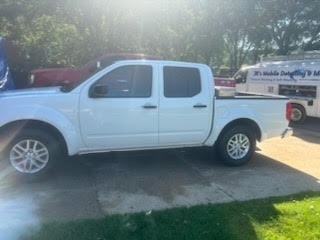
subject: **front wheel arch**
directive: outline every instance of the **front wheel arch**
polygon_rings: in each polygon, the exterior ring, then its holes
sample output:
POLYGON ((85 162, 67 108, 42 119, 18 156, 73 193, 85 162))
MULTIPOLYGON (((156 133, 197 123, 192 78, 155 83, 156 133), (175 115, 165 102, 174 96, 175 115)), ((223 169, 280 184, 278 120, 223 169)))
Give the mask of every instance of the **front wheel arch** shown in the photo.
POLYGON ((57 163, 60 159, 60 157, 64 158, 67 154, 67 148, 66 143, 61 133, 54 127, 44 122, 31 120, 21 120, 6 125, 0 129, 0 138, 1 162, 5 164, 8 168, 9 172, 14 172, 23 176, 30 176, 43 175, 57 163), (23 162, 23 160, 19 159, 19 154, 28 157, 30 162, 33 157, 39 157, 39 162, 35 161, 34 163, 39 165, 39 172, 36 168, 29 171, 23 171, 24 165, 19 165, 19 161, 23 164, 27 164, 27 161, 23 162), (27 145, 34 146, 29 148, 29 153, 27 145), (48 155, 48 159, 46 159, 46 154, 48 155), (40 155, 35 155, 40 152, 40 155), (47 166, 46 160, 48 162, 47 166), (16 160, 12 159, 16 158, 16 160))
POLYGON ((67 155, 68 151, 68 149, 66 141, 64 137, 60 131, 56 128, 48 123, 42 121, 36 120, 31 120, 27 119, 25 120, 20 120, 9 123, 5 125, 0 128, 0 141, 1 139, 0 151, 2 151, 5 146, 21 131, 30 129, 31 130, 40 130, 47 133, 53 137, 59 143, 59 147, 62 153, 66 155, 67 155))

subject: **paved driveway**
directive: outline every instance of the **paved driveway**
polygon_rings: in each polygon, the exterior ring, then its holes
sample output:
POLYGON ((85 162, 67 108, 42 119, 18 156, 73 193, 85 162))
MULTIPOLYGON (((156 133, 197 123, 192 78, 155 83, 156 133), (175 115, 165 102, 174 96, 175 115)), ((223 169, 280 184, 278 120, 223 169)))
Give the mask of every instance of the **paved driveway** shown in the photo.
POLYGON ((277 138, 258 144, 258 151, 250 163, 245 166, 232 168, 223 165, 208 151, 202 149, 136 152, 88 155, 76 158, 72 158, 46 179, 23 182, 16 179, 8 179, 0 172, 0 240, 4 235, 8 239, 12 239, 19 234, 19 230, 23 231, 44 221, 102 217, 106 214, 146 211, 181 206, 190 206, 203 203, 213 203, 285 195, 308 190, 320 190, 320 119, 309 119, 305 125, 294 126, 294 136, 286 139, 277 138))

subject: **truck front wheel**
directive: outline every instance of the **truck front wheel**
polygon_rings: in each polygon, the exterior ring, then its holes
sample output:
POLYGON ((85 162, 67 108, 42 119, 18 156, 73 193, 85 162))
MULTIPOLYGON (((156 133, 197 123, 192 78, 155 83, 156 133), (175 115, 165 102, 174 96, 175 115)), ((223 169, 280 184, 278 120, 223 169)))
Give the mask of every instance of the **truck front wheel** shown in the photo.
POLYGON ((54 138, 42 131, 34 129, 25 129, 20 132, 10 143, 7 147, 5 157, 12 169, 17 173, 24 176, 29 176, 42 175, 48 171, 52 166, 55 157, 57 152, 56 150, 57 144, 54 138))
POLYGON ((226 165, 233 166, 240 166, 248 162, 251 158, 255 150, 256 144, 256 140, 255 136, 251 130, 247 126, 243 126, 239 125, 240 126, 234 126, 224 132, 220 138, 218 142, 218 153, 221 159, 226 165))

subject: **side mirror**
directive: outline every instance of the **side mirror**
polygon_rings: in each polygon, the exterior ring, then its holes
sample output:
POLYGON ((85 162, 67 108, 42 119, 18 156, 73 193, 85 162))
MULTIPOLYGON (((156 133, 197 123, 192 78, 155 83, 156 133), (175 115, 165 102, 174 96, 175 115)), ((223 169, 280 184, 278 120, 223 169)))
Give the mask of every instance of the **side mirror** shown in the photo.
POLYGON ((94 86, 91 92, 90 97, 95 98, 97 98, 106 97, 108 93, 108 86, 102 85, 98 85, 94 86))

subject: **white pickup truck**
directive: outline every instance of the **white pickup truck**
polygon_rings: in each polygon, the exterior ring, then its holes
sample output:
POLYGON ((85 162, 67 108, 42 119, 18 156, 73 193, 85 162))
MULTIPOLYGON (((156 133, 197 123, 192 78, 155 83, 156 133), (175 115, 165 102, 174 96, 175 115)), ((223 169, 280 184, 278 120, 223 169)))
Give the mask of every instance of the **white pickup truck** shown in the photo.
POLYGON ((37 175, 44 172, 60 159, 59 155, 65 153, 71 155, 99 152, 210 146, 216 146, 219 157, 228 165, 237 166, 246 163, 252 156, 255 150, 256 142, 273 137, 286 135, 292 131, 288 126, 288 120, 290 116, 290 106, 286 97, 233 93, 228 89, 215 89, 211 68, 202 64, 168 61, 142 60, 126 60, 114 63, 85 80, 73 86, 56 87, 8 91, 0 94, 1 111, 0 120, 0 150, 2 154, 2 161, 6 162, 15 172, 24 175, 37 175))

